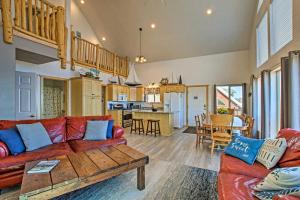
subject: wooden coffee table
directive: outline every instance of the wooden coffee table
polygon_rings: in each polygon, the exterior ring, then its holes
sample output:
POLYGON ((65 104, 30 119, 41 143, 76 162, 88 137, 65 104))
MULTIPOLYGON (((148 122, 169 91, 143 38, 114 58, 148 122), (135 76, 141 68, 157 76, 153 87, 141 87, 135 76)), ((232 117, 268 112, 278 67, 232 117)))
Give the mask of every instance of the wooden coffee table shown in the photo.
POLYGON ((58 159, 60 162, 50 173, 40 174, 27 174, 26 172, 34 166, 34 165, 40 161, 35 161, 26 163, 19 199, 49 199, 102 181, 121 174, 132 169, 137 169, 137 188, 142 191, 145 187, 145 166, 149 161, 149 157, 126 145, 116 145, 118 146, 100 148, 78 153, 71 153, 65 156, 56 157, 48 160, 58 159))

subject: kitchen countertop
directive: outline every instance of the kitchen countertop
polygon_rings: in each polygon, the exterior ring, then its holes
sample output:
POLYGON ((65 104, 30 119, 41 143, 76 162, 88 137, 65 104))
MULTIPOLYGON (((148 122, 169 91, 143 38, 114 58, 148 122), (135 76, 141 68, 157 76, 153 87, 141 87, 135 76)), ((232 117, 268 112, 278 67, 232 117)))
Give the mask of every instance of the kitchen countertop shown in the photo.
POLYGON ((154 112, 151 110, 132 110, 132 112, 147 113, 152 113, 157 114, 155 113, 160 114, 175 114, 172 112, 158 111, 154 112))

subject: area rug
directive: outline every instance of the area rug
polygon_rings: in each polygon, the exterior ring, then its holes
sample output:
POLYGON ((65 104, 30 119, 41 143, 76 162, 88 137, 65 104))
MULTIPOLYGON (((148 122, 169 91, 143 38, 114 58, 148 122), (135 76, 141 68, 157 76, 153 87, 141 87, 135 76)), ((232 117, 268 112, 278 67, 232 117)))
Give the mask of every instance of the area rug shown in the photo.
MULTIPOLYGON (((147 176, 146 179, 146 189, 142 191, 138 191, 136 188, 136 170, 102 182, 62 196, 54 199, 57 200, 83 200, 81 199, 90 200, 140 200, 194 200, 218 200, 217 189, 217 172, 183 165, 169 167, 171 169, 166 169, 167 172, 162 175, 156 182, 147 183, 147 176)), ((148 174, 148 176, 155 176, 155 174, 148 174)))
POLYGON ((196 127, 189 127, 182 132, 184 133, 196 134, 196 127))

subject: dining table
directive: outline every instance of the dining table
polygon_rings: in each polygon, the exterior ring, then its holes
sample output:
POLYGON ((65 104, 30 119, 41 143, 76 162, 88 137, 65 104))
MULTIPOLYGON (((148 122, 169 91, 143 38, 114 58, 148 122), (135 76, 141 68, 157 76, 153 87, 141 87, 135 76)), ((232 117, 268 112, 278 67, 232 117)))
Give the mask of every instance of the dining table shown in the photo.
MULTIPOLYGON (((235 116, 233 120, 232 129, 233 130, 239 131, 244 132, 242 131, 247 131, 248 127, 248 126, 242 119, 241 120, 239 116, 235 116)), ((205 119, 202 125, 204 129, 210 129, 211 127, 211 123, 210 119, 205 119)), ((228 127, 229 128, 230 128, 229 124, 228 127)))

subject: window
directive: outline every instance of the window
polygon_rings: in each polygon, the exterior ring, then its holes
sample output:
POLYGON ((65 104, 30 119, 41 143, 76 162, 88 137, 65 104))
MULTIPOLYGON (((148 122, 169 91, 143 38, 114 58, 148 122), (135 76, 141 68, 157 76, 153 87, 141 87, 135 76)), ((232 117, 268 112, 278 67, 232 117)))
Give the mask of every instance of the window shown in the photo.
POLYGON ((275 70, 271 72, 270 92, 270 136, 274 138, 277 136, 277 132, 279 131, 280 127, 280 121, 281 95, 281 71, 279 70, 275 70))
POLYGON ((271 45, 271 54, 273 55, 293 39, 293 24, 292 20, 293 16, 292 17, 293 4, 293 0, 273 0, 273 1, 270 7, 270 23, 271 45))
POLYGON ((146 102, 149 103, 160 103, 160 94, 147 94, 146 97, 146 102))
POLYGON ((216 86, 215 93, 216 110, 220 109, 221 108, 230 108, 235 110, 235 114, 237 114, 238 115, 243 113, 244 111, 244 95, 245 93, 243 85, 224 85, 220 86, 216 86))
POLYGON ((259 24, 256 30, 257 42, 256 40, 257 46, 257 67, 261 66, 262 64, 268 60, 269 51, 268 50, 268 13, 266 13, 259 24))
POLYGON ((260 9, 264 1, 265 0, 259 0, 258 2, 257 11, 258 13, 260 9))

